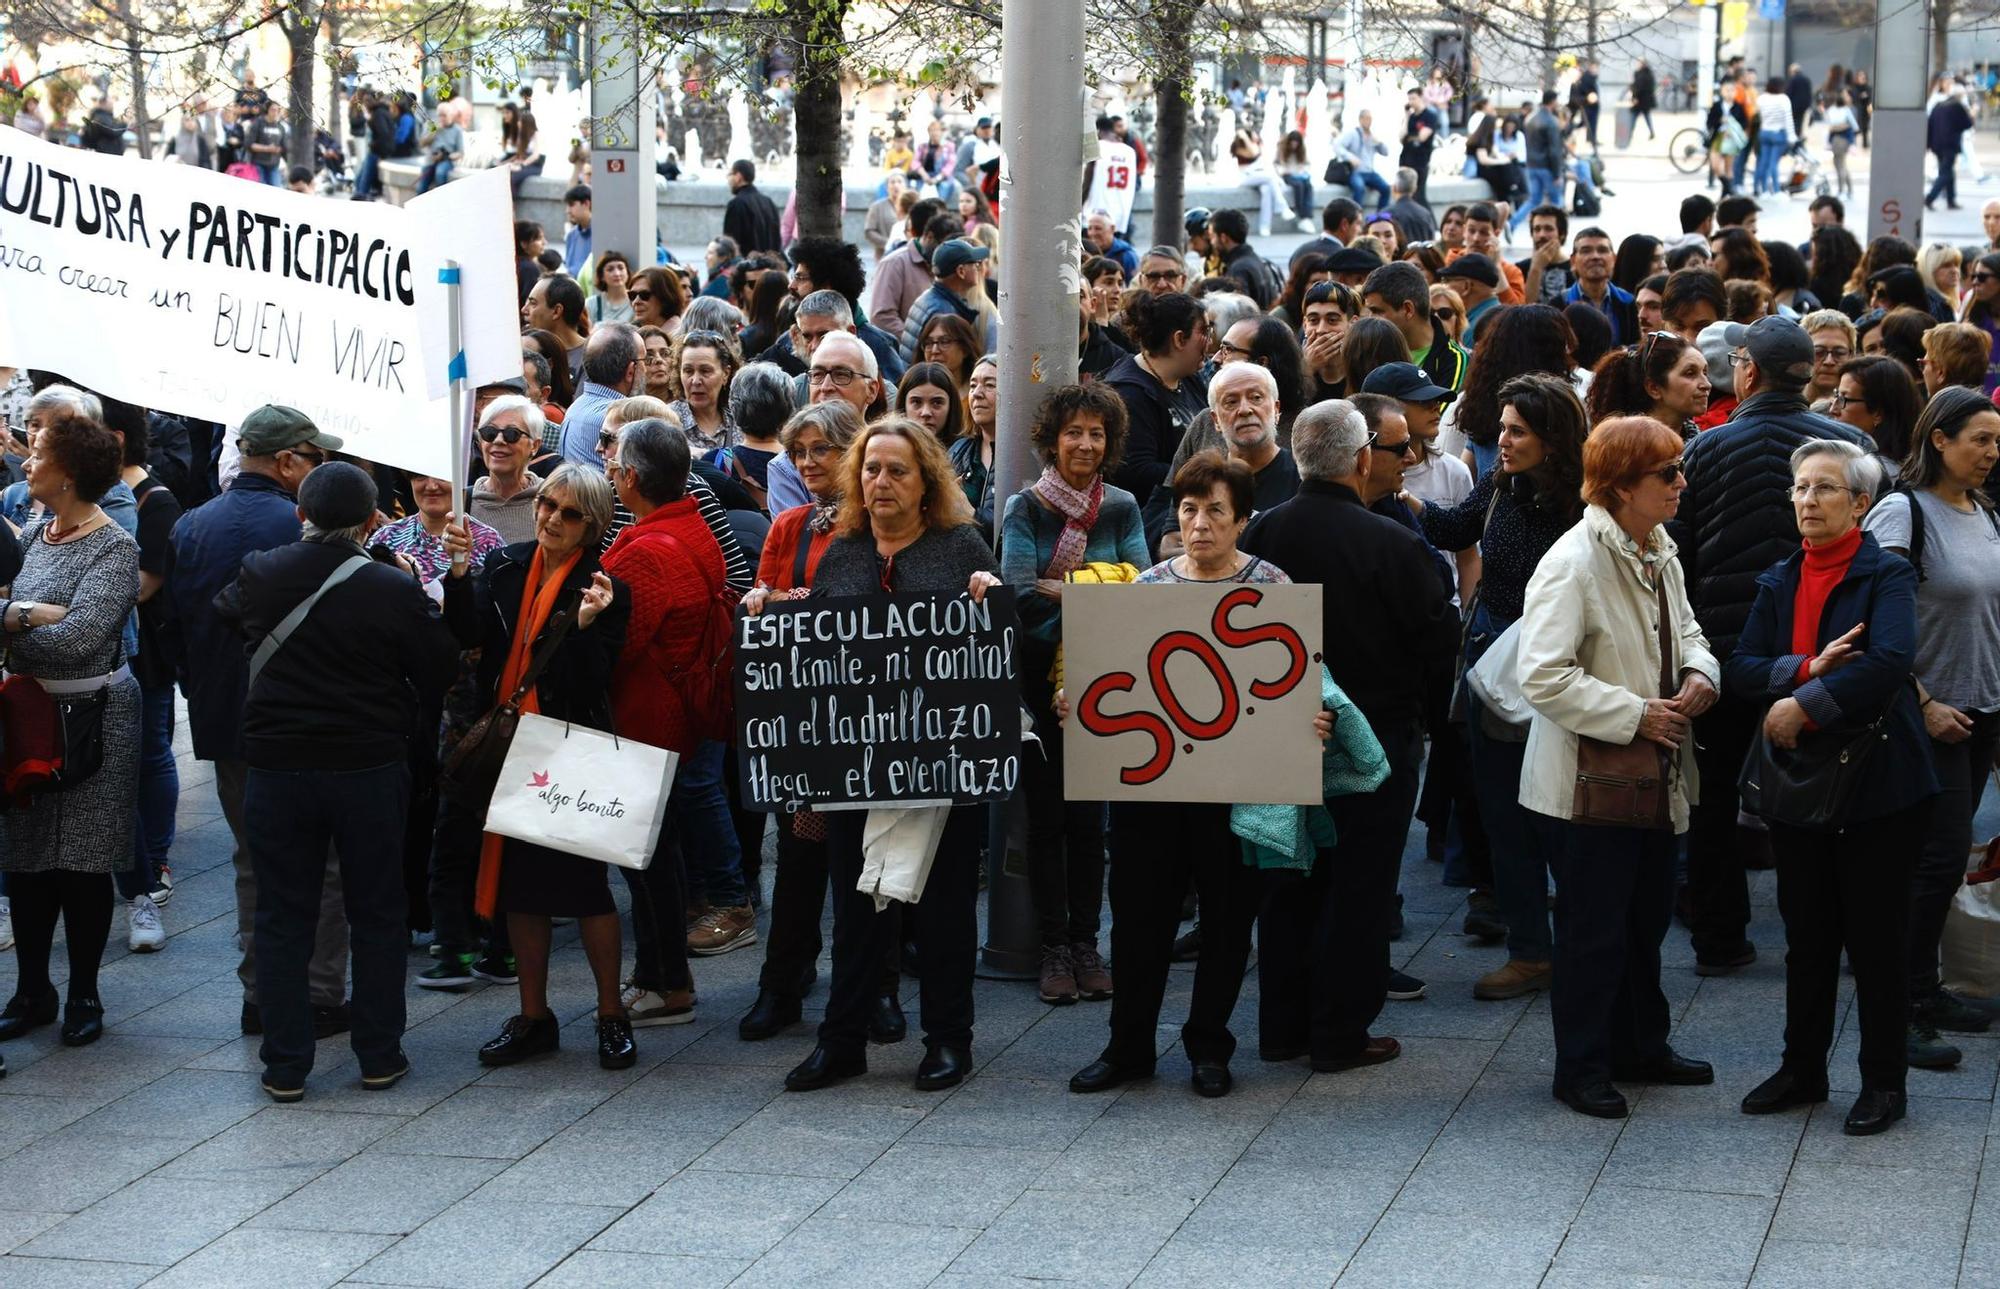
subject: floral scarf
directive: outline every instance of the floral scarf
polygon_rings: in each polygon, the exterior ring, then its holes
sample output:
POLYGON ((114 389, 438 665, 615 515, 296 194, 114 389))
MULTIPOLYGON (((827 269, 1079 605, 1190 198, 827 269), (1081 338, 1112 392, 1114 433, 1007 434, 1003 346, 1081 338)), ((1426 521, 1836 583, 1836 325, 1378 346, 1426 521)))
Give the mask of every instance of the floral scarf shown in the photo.
POLYGON ((1094 478, 1088 490, 1078 490, 1067 483, 1052 464, 1028 490, 1053 511, 1064 516, 1065 521, 1056 543, 1054 553, 1043 575, 1049 578, 1059 580, 1085 562, 1090 533, 1096 522, 1102 502, 1105 485, 1101 474, 1094 478))

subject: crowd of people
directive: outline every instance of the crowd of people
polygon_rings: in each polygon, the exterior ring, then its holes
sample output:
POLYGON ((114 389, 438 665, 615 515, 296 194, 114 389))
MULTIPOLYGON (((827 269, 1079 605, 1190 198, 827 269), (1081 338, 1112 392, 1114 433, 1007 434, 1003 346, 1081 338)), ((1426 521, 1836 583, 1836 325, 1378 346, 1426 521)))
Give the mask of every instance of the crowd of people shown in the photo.
MULTIPOLYGON (((1841 953, 1857 978, 1863 1087, 1846 1129, 1876 1133, 1906 1114, 1906 1073, 1963 1059, 1943 1034, 1987 1030, 2000 1008, 1944 988, 1938 951, 2000 735, 2000 320, 2000 202, 1979 248, 1855 240, 1838 197, 1816 200, 1806 246, 1759 238, 1755 197, 1689 195, 1674 227, 1613 236, 1562 200, 1569 181, 1590 193, 1594 92, 1514 118, 1476 106, 1473 156, 1496 198, 1432 211, 1413 166, 1325 203, 1317 235, 1279 267, 1260 252, 1244 209, 1187 210, 1184 243, 1135 248, 1110 174, 1130 136, 1110 117, 1079 221, 1078 382, 1039 394, 1031 437, 1041 473, 1012 497, 996 491, 998 379, 1000 217, 938 138, 889 178, 866 242, 784 235, 748 161, 701 269, 592 243, 589 187, 572 189, 564 234, 518 223, 521 372, 476 390, 467 488, 343 456, 341 441, 292 408, 266 405, 225 431, 124 404, 54 372, 13 372, 5 410, 23 480, 0 498, 8 669, 48 695, 36 724, 8 723, 4 872, 18 972, 0 1042, 55 1021, 73 1046, 103 1033, 97 971, 121 901, 135 952, 168 945, 177 690, 232 836, 245 1034, 262 1034, 263 1088, 280 1102, 304 1097, 317 1040, 348 1031, 368 1089, 402 1078, 408 953, 429 950, 418 988, 517 987, 520 1009, 475 1055, 500 1066, 555 1052, 563 1026, 548 980, 554 927, 573 920, 592 974, 599 1062, 629 1067, 643 1030, 696 1018, 699 959, 764 945, 758 995, 736 1033, 760 1042, 800 1024, 832 902, 831 973, 815 1051, 784 1078, 798 1092, 850 1079, 908 1033, 903 976, 918 978, 921 1091, 965 1079, 976 1037, 972 983, 991 806, 949 809, 920 899, 899 904, 857 888, 871 841, 864 812, 746 810, 721 691, 728 616, 807 596, 1013 593, 1021 618, 1020 701, 1032 726, 1021 791, 1044 1003, 1108 1002, 1107 1045, 1070 1083, 1086 1094, 1152 1075, 1169 962, 1197 964, 1183 1045, 1200 1095, 1231 1091, 1232 1011, 1257 944, 1259 1057, 1335 1072, 1398 1057, 1390 1002, 1423 998, 1427 983, 1391 966, 1412 822, 1444 884, 1469 891, 1463 933, 1505 954, 1472 988, 1485 1001, 1550 992, 1557 1098, 1589 1116, 1627 1113, 1617 1082, 1712 1083, 1711 1065, 1671 1048, 1660 948, 1678 916, 1705 977, 1753 964, 1748 872, 1774 866, 1788 949, 1784 1063, 1742 1100, 1753 1115, 1826 1100, 1841 953), (1063 591, 1080 579, 1134 584, 1312 583, 1324 588, 1323 807, 1299 814, 1290 851, 1260 843, 1256 807, 1069 800, 1064 790, 1063 591), (678 753, 660 846, 619 911, 604 864, 483 832, 495 713, 537 712, 678 753), (70 964, 63 991, 50 976, 58 923, 70 964)), ((1358 174, 1382 154, 1362 118, 1339 145, 1358 174)))

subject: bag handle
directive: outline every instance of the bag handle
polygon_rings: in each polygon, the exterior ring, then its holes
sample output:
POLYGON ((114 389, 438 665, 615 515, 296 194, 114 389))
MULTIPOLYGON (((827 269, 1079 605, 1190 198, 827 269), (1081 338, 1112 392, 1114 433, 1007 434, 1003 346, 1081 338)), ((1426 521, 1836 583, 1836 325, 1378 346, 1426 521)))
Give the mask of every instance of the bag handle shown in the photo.
POLYGON ((258 645, 249 663, 245 693, 252 691, 263 669, 308 616, 324 595, 374 561, 364 553, 350 557, 337 567, 315 591, 294 607, 258 645))
POLYGON ((503 706, 512 709, 517 709, 550 663, 576 618, 566 607, 556 611, 541 638, 535 645, 521 681, 503 706))
POLYGON ((804 588, 807 583, 807 569, 813 534, 810 514, 802 525, 796 549, 793 568, 793 587, 804 588))
POLYGON ((1665 588, 1665 568, 1660 567, 1656 589, 1659 611, 1659 641, 1661 656, 1661 698, 1670 699, 1678 692, 1674 682, 1674 669, 1669 630, 1669 608, 1665 588))

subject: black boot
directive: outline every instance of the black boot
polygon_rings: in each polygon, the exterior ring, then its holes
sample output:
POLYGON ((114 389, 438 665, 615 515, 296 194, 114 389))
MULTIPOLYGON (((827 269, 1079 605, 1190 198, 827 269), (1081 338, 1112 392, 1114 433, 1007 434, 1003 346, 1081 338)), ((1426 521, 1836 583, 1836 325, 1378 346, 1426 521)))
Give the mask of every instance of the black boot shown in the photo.
POLYGON ((892 1044, 901 1042, 906 1036, 908 1023, 895 993, 883 993, 878 998, 868 1023, 868 1041, 878 1044, 892 1044))
POLYGON ((785 1084, 788 1090, 801 1092, 821 1089, 848 1078, 865 1074, 867 1069, 865 1054, 859 1053, 846 1057, 838 1056, 824 1046, 818 1046, 812 1054, 786 1075, 785 1084))
POLYGON ((971 1065, 969 1047, 933 1043, 926 1045, 926 1055, 917 1068, 914 1084, 917 1091, 937 1091, 956 1086, 970 1073, 971 1065))
POLYGON ((772 1038, 801 1019, 801 1004, 797 998, 786 998, 768 990, 761 990, 753 1007, 739 1023, 739 1038, 744 1041, 759 1041, 772 1038))

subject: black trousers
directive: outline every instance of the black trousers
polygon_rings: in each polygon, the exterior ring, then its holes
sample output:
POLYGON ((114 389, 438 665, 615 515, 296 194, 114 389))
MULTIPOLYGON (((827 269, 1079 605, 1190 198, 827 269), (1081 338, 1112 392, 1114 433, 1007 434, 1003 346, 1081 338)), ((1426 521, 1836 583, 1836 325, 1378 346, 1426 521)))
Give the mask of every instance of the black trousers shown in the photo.
MULTIPOLYGON (((778 818, 777 866, 772 886, 765 960, 760 973, 759 988, 796 1001, 807 993, 823 946, 821 923, 826 906, 829 881, 827 840, 805 840, 794 835, 789 818, 778 818)), ((900 985, 901 936, 897 929, 889 930, 879 993, 896 994, 900 985)), ((882 914, 900 924, 901 906, 896 904, 882 914)))
POLYGON ((1022 771, 1028 806, 1028 876, 1042 947, 1096 943, 1099 933, 1105 881, 1105 803, 1067 800, 1064 790, 1063 729, 1049 708, 1054 692, 1046 677, 1053 654, 1037 648, 1026 653, 1025 699, 1034 716, 1041 750, 1024 749, 1022 771))
POLYGON ((1770 831, 1777 872, 1778 905, 1786 926, 1787 956, 1784 1068, 1814 1080, 1823 1078, 1834 1039, 1842 950, 1854 968, 1860 1036, 1859 1066, 1864 1089, 1902 1092, 1906 1084, 1905 1039, 1910 997, 1903 977, 1911 877, 1933 805, 1929 799, 1895 814, 1856 823, 1836 833, 1808 831, 1773 823, 1770 831))
POLYGON ((1202 918, 1201 946, 1188 1018, 1182 1028, 1182 1041, 1189 1062, 1229 1062, 1237 1044, 1228 1024, 1241 990, 1261 888, 1259 872, 1243 862, 1240 843, 1228 828, 1229 805, 1189 803, 1122 803, 1111 806, 1111 948, 1118 976, 1110 1014, 1111 1037, 1103 1056, 1118 1065, 1151 1068, 1156 1060, 1156 1035, 1184 893, 1191 879, 1199 895, 1202 918))
MULTIPOLYGON (((977 867, 988 815, 984 806, 959 806, 952 810, 920 900, 903 908, 903 916, 914 923, 921 975, 920 1020, 925 1042, 970 1048, 973 1030, 973 981, 977 949, 977 867)), ((825 1015, 819 1031, 819 1043, 843 1058, 863 1053, 867 1039, 867 1024, 878 994, 884 957, 894 950, 901 919, 875 909, 873 898, 855 890, 863 865, 861 842, 866 811, 842 811, 829 814, 828 867, 834 890, 832 973, 825 1015)))
POLYGON ((274 1076, 303 1078, 313 1067, 315 1045, 307 969, 313 953, 329 844, 337 853, 351 948, 351 1041, 364 1077, 398 1069, 406 1016, 407 934, 401 850, 410 790, 409 765, 400 762, 356 771, 277 771, 250 767, 244 793, 245 820, 258 887, 255 927, 256 988, 265 1032, 260 1057, 274 1076))
POLYGON ((1762 707, 1724 692, 1711 709, 1695 721, 1696 756, 1701 790, 1699 802, 1692 807, 1688 840, 1688 888, 1692 906, 1691 939, 1698 959, 1726 959, 1743 940, 1750 918, 1748 881, 1738 844, 1738 780, 1745 757, 1761 728, 1762 707))
POLYGON ((663 994, 694 987, 686 946, 687 880, 675 813, 669 811, 651 862, 645 870, 620 869, 631 897, 634 950, 633 985, 663 994))
MULTIPOLYGON (((431 832, 428 892, 428 909, 442 953, 477 954, 480 946, 480 929, 473 909, 478 865, 483 837, 482 814, 455 794, 442 788, 436 795, 435 816, 431 832)), ((494 952, 504 955, 512 952, 504 917, 495 917, 485 939, 494 952)))
POLYGON ((1315 1060, 1341 1059, 1362 1051, 1385 1002, 1390 964, 1388 932, 1391 908, 1418 787, 1421 733, 1415 722, 1374 728, 1392 766, 1390 776, 1373 793, 1339 797, 1329 804, 1338 837, 1334 848, 1320 852, 1310 873, 1277 869, 1266 873, 1260 921, 1260 1042, 1266 1051, 1307 1050, 1315 1060))
POLYGON ((1559 894, 1555 914, 1551 1010, 1557 1054, 1554 1082, 1557 1088, 1572 1088, 1595 1079, 1609 1079, 1614 1068, 1649 1065, 1667 1053, 1671 1011, 1660 984, 1661 946, 1673 915, 1676 841, 1671 831, 1578 825, 1537 815, 1538 824, 1551 830, 1548 848, 1559 894))
POLYGON ((1972 736, 1954 745, 1931 739, 1932 762, 1942 790, 1934 802, 1910 887, 1909 985, 1913 998, 1930 993, 1939 983, 1938 957, 1942 932, 1951 905, 1966 872, 1973 823, 2000 740, 2000 712, 1968 713, 1973 722, 1972 736))

